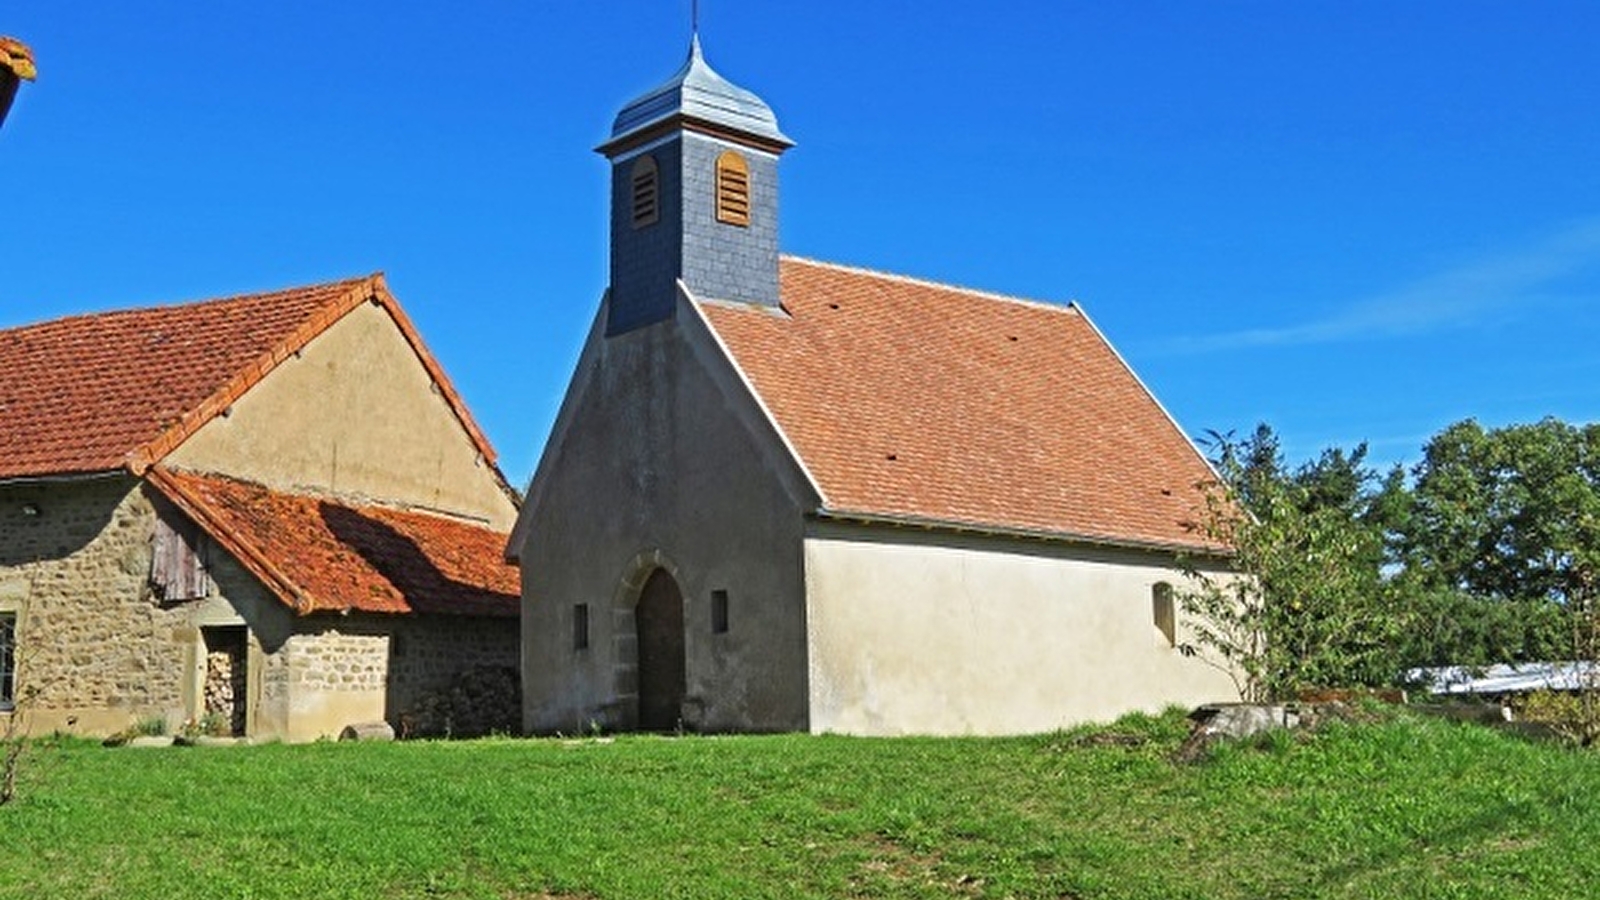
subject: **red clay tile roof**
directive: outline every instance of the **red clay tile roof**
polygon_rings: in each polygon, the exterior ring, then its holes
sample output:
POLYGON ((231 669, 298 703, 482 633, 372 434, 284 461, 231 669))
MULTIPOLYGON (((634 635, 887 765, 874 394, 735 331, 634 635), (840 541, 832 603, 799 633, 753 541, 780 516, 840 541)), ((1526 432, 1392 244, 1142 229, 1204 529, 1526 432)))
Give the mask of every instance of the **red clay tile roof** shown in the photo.
POLYGON ((1197 450, 1081 311, 793 258, 782 259, 780 277, 784 316, 753 308, 706 302, 697 305, 750 382, 820 489, 826 514, 1048 534, 1121 544, 1204 547, 1185 527, 1199 511, 1197 484, 1215 477, 1197 450))
POLYGON ((167 454, 262 379, 266 374, 362 302, 375 302, 389 311, 488 462, 494 462, 493 450, 379 275, 365 278, 205 302, 78 316, 0 331, 0 479, 128 469, 138 473, 167 454))
POLYGON ((18 78, 32 80, 36 78, 37 72, 32 52, 28 46, 15 38, 0 35, 0 67, 8 70, 18 78))
POLYGON ((150 482, 300 615, 319 612, 426 613, 514 617, 518 615, 520 587, 517 567, 503 561, 506 533, 433 514, 274 491, 258 485, 218 476, 175 471, 157 465, 147 473, 150 482))

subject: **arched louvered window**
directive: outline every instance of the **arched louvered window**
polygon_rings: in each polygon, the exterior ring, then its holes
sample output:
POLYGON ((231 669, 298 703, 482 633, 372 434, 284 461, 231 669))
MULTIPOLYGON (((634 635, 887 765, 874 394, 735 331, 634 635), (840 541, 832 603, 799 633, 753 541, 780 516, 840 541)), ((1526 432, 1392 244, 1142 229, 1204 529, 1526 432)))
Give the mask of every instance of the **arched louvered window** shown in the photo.
POLYGON ((749 226, 751 202, 748 164, 740 154, 730 150, 721 154, 716 161, 716 220, 723 223, 743 227, 749 226))
POLYGON ((641 228, 655 223, 659 216, 659 169, 652 155, 643 155, 635 162, 631 170, 631 219, 633 228, 641 228))

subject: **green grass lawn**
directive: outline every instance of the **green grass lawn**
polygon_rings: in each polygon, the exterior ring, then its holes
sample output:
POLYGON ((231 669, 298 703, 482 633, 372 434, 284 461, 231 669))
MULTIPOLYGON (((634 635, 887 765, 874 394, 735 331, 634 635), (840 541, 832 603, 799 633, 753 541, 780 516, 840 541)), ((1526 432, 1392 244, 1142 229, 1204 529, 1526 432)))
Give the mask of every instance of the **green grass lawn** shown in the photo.
POLYGON ((1111 741, 1085 732, 1016 739, 860 739, 804 736, 509 740, 220 748, 108 749, 85 743, 34 746, 17 801, 0 809, 0 897, 222 898, 227 897, 475 898, 1040 897, 1054 898, 1584 897, 1600 886, 1600 757, 1465 726, 1403 718, 1373 725, 1332 725, 1315 735, 1221 747, 1202 762, 1180 766, 1167 758, 1186 733, 1181 716, 1119 722, 1110 732, 1143 735, 1143 742, 1111 741))

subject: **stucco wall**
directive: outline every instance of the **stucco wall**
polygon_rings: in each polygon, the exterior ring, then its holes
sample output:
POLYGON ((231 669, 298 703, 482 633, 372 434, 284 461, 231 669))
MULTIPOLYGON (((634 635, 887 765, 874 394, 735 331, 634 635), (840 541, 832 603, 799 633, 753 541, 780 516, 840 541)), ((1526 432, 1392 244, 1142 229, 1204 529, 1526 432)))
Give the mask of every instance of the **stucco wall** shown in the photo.
MULTIPOLYGON (((1227 675, 1175 649, 1153 625, 1152 589, 1158 582, 1183 583, 1169 556, 1153 553, 1064 547, 1043 542, 950 535, 907 529, 817 522, 805 542, 810 673, 811 731, 872 735, 1034 733, 1087 721, 1109 720, 1127 712, 1237 698, 1227 675)), ((1187 629, 1180 615, 1177 644, 1186 642, 1187 629)))
POLYGON ((288 491, 309 486, 339 494, 383 499, 477 517, 497 528, 509 529, 516 513, 492 466, 485 462, 396 325, 381 307, 365 303, 308 344, 299 356, 285 361, 235 403, 228 415, 213 419, 167 458, 169 464, 205 471, 221 472, 288 491))
POLYGON ((656 565, 670 569, 683 592, 687 672, 684 725, 707 730, 789 730, 806 728, 801 500, 807 490, 694 312, 680 303, 673 319, 608 339, 593 329, 528 498, 519 532, 523 582, 523 673, 526 728, 538 732, 630 727, 638 713, 634 606, 645 577, 656 565), (710 611, 712 591, 728 592, 729 629, 714 635, 710 611), (575 650, 572 620, 577 603, 589 607, 589 647, 575 650))

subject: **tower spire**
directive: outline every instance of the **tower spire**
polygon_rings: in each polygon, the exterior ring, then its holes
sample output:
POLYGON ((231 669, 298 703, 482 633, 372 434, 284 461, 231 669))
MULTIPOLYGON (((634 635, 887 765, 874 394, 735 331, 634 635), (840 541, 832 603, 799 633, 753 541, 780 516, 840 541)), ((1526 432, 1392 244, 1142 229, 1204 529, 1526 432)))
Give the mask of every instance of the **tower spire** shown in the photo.
MULTIPOLYGON (((696 34, 692 36, 688 58, 668 81, 624 106, 614 119, 610 138, 596 149, 612 161, 611 280, 607 303, 606 336, 619 335, 674 317, 681 283, 693 296, 777 308, 779 304, 777 223, 778 159, 793 143, 780 129, 772 109, 753 93, 727 81, 707 65, 696 34)), ((691 8, 698 25, 698 1, 691 8)))

